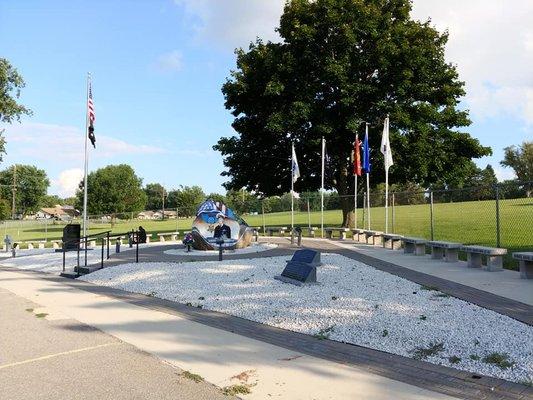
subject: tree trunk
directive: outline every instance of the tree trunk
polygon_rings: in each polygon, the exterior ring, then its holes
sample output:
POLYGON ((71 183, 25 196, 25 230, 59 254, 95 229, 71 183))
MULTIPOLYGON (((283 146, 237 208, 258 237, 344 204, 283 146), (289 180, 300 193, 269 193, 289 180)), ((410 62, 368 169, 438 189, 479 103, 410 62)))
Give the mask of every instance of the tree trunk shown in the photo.
POLYGON ((355 228, 355 216, 353 208, 354 204, 353 197, 341 197, 340 199, 343 218, 342 227, 355 228))
POLYGON ((354 201, 353 196, 353 185, 349 179, 349 175, 347 167, 342 167, 340 173, 339 179, 339 183, 337 186, 337 191, 340 197, 340 201, 343 217, 342 227, 353 228, 355 227, 354 201))

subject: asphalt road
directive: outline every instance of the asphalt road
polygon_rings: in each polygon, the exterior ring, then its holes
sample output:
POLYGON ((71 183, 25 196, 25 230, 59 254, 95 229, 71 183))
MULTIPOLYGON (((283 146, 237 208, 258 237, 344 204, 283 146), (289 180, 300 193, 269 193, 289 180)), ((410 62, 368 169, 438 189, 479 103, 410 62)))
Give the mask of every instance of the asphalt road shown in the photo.
POLYGON ((0 396, 1 400, 80 399, 170 399, 174 400, 231 399, 214 386, 205 382, 197 382, 183 375, 182 371, 134 347, 96 329, 64 316, 51 314, 50 310, 42 309, 37 305, 6 290, 0 288, 0 396))

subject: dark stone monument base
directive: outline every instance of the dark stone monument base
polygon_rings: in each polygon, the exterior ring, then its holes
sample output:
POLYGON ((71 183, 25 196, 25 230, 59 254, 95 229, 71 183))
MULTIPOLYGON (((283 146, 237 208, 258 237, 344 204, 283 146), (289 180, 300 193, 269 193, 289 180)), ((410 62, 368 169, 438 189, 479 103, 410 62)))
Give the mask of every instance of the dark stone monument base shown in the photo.
MULTIPOLYGON (((77 251, 77 248, 73 248, 75 249, 65 249, 65 252, 73 252, 77 251)), ((58 249, 54 249, 54 252, 57 253, 62 253, 63 251, 64 250, 60 248, 58 249)), ((84 252, 85 250, 84 248, 80 248, 80 254, 84 252)), ((87 251, 91 251, 95 249, 93 248, 87 248, 87 251)))
POLYGON ((289 278, 281 275, 277 275, 273 277, 275 278, 274 279, 287 283, 302 287, 303 286, 307 286, 318 285, 321 283, 314 281, 316 282, 303 282, 295 279, 289 278))

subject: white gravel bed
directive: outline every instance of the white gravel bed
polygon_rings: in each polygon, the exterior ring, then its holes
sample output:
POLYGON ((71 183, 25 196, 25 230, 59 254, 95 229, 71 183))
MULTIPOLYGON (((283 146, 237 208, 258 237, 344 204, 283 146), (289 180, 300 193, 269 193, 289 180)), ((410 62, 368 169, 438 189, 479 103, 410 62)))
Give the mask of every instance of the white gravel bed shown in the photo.
POLYGON ((531 382, 533 378, 533 327, 497 313, 452 297, 446 297, 438 291, 423 289, 420 285, 339 255, 322 253, 323 265, 317 269, 320 285, 298 287, 273 279, 274 275, 280 274, 288 257, 277 257, 206 262, 125 264, 97 271, 80 279, 97 284, 149 295, 220 312, 305 334, 318 335, 334 340, 351 343, 417 359, 415 349, 427 348, 432 344, 443 344, 443 349, 436 354, 421 358, 430 362, 518 382, 531 382), (513 366, 505 369, 482 360, 493 352, 507 354, 513 366))
MULTIPOLYGON (((224 255, 247 254, 253 253, 257 253, 273 249, 278 247, 278 244, 264 243, 252 243, 251 245, 245 248, 232 250, 224 250, 224 255)), ((196 250, 191 248, 190 252, 187 252, 186 246, 185 248, 173 249, 164 251, 165 254, 172 255, 197 257, 216 256, 219 254, 219 250, 196 250)))

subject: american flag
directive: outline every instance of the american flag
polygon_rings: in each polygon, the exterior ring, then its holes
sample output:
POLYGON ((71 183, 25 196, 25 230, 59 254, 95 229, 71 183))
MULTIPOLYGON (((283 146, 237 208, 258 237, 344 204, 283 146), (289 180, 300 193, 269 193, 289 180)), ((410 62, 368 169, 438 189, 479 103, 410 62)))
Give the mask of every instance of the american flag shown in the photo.
POLYGON ((94 148, 96 147, 95 145, 96 141, 94 133, 95 110, 92 95, 92 86, 90 81, 89 80, 88 97, 87 108, 89 123, 88 134, 88 138, 89 138, 94 148))

